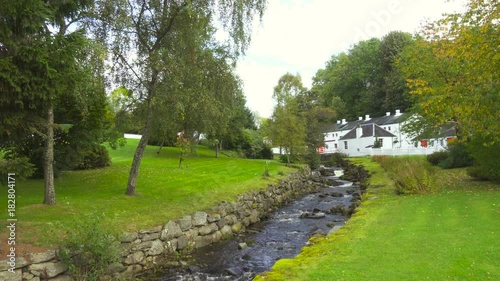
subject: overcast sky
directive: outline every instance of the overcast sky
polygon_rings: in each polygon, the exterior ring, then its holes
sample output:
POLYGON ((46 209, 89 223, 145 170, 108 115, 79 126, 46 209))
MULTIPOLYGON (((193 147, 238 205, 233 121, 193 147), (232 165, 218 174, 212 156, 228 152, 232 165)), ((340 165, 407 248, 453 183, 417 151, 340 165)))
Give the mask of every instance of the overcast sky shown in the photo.
POLYGON ((413 34, 417 31, 424 19, 437 19, 444 13, 463 10, 464 0, 377 0, 268 0, 269 4, 261 24, 256 24, 253 31, 251 44, 245 56, 238 62, 237 73, 244 82, 244 88, 248 107, 262 117, 268 117, 272 114, 273 104, 272 96, 273 88, 281 76, 287 72, 301 75, 305 87, 311 88, 312 78, 318 69, 322 69, 332 55, 347 51, 349 47, 357 42, 374 37, 380 38, 394 30, 405 31, 413 34))

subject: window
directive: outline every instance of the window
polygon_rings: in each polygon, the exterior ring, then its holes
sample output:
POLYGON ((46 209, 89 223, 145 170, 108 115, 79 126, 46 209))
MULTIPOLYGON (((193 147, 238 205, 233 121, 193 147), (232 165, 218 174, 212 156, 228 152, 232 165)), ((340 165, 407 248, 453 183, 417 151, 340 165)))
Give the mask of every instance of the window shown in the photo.
POLYGON ((338 148, 338 144, 336 142, 334 145, 335 150, 336 149, 338 148))
POLYGON ((346 141, 344 141, 344 147, 347 151, 348 147, 348 142, 346 141))
POLYGON ((391 131, 391 127, 389 126, 388 125, 388 130, 391 131))
POLYGON ((383 147, 383 139, 381 138, 378 139, 379 143, 379 147, 383 147))

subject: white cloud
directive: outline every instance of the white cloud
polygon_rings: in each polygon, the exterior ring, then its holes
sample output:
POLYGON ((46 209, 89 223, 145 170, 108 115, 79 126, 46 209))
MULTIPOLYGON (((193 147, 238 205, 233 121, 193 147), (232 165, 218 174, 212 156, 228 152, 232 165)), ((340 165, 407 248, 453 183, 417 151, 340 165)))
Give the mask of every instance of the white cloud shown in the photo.
POLYGON ((261 25, 255 24, 252 42, 245 58, 241 59, 238 64, 237 72, 245 83, 244 87, 248 107, 262 116, 268 117, 272 114, 273 103, 272 98, 273 88, 281 76, 287 72, 301 74, 305 86, 310 88, 312 79, 318 69, 323 68, 328 59, 334 54, 346 50, 356 42, 374 37, 381 37, 393 30, 399 30, 414 33, 425 18, 438 19, 443 12, 451 12, 464 6, 464 0, 447 3, 443 0, 358 0, 354 1, 336 0, 269 0, 269 5, 261 25))

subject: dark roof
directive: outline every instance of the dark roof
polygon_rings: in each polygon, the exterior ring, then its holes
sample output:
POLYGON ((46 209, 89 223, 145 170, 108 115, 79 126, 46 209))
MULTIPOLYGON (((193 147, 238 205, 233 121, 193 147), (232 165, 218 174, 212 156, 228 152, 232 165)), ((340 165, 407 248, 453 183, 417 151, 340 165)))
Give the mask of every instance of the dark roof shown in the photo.
POLYGON ((398 116, 394 115, 378 117, 374 117, 368 120, 358 120, 346 122, 345 124, 336 124, 327 125, 322 128, 322 132, 326 133, 329 132, 341 131, 346 130, 350 130, 357 127, 358 124, 364 125, 371 124, 375 124, 381 126, 391 124, 401 123, 408 115, 407 113, 403 113, 398 116))
MULTIPOLYGON (((395 135, 388 131, 373 123, 369 124, 365 124, 361 125, 362 133, 361 138, 368 137, 396 137, 395 135)), ((347 134, 340 138, 340 140, 355 139, 356 139, 356 129, 358 128, 353 128, 347 134)))
POLYGON ((440 129, 444 130, 444 137, 453 137, 457 136, 456 128, 454 124, 446 124, 440 129))
POLYGON ((440 138, 444 137, 446 138, 450 137, 454 137, 457 135, 456 128, 456 124, 453 122, 447 122, 447 123, 441 126, 429 133, 419 135, 414 139, 423 139, 436 138, 440 138))
POLYGON ((331 132, 338 131, 337 127, 340 125, 335 123, 333 124, 323 124, 321 127, 321 131, 322 133, 326 133, 331 132))

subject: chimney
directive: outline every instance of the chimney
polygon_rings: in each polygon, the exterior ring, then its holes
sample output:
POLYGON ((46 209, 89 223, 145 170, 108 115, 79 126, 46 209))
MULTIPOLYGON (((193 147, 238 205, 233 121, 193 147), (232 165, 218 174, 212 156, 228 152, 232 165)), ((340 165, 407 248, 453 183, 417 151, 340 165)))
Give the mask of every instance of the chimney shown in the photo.
POLYGON ((339 120, 336 121, 337 124, 341 124, 341 121, 339 120))
POLYGON ((342 119, 342 124, 346 124, 346 122, 347 124, 346 119, 342 119))
POLYGON ((358 117, 358 120, 361 121, 364 119, 362 117, 358 117))
POLYGON ((359 139, 362 135, 362 128, 360 124, 358 124, 356 128, 356 138, 359 139))
POLYGON ((398 110, 396 110, 395 116, 399 116, 403 114, 401 112, 398 108, 398 110))
POLYGON ((371 119, 369 115, 365 115, 365 120, 367 121, 371 119))
POLYGON ((386 112, 386 116, 390 116, 390 112, 386 112))

